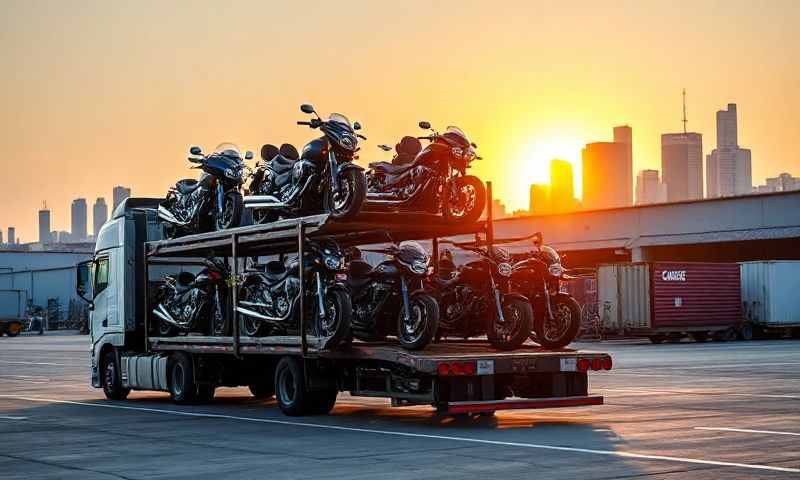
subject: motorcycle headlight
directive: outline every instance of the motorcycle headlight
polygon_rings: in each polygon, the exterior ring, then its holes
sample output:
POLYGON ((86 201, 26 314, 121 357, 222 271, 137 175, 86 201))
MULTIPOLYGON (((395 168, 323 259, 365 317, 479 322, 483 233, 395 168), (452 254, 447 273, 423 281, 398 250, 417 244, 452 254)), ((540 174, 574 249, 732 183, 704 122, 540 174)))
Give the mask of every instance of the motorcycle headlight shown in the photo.
POLYGON ((418 274, 426 274, 428 265, 427 262, 420 260, 416 260, 411 263, 410 268, 413 273, 418 274))
POLYGON ((465 155, 465 151, 462 149, 458 147, 452 147, 451 150, 452 155, 456 158, 461 159, 465 155))
POLYGON ((236 180, 241 179, 241 171, 234 169, 230 168, 226 168, 224 171, 225 176, 229 178, 229 179, 236 180))
POLYGON ((499 263, 497 269, 499 274, 506 277, 510 277, 512 273, 513 269, 511 265, 508 263, 499 263))
POLYGON ((557 263, 553 263, 555 264, 550 265, 548 269, 550 274, 556 277, 560 277, 563 273, 563 267, 559 264, 557 263))
POLYGON ((324 258, 324 262, 327 268, 331 270, 339 270, 341 267, 341 260, 338 256, 332 255, 326 255, 324 258))

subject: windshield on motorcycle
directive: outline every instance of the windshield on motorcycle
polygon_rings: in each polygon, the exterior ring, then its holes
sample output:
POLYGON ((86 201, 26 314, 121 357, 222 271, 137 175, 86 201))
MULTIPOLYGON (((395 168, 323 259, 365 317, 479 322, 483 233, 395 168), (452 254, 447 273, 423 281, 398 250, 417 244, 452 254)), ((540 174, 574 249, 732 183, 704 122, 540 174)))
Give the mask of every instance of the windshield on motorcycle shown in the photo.
POLYGON ((397 257, 399 261, 409 266, 412 271, 417 274, 423 274, 427 271, 429 259, 428 255, 424 248, 417 242, 413 241, 404 241, 399 244, 399 250, 397 257))
POLYGON ((213 153, 228 156, 234 156, 238 158, 242 158, 241 151, 238 146, 232 143, 228 142, 223 142, 216 147, 213 153))
POLYGON ((511 256, 507 250, 496 246, 491 246, 489 254, 494 260, 498 262, 508 262, 511 260, 511 256))
POLYGON ((541 246, 539 254, 540 259, 546 263, 547 265, 560 264, 560 257, 558 253, 552 248, 548 246, 541 246))
POLYGON ((347 127, 350 132, 354 132, 353 131, 352 125, 347 117, 342 114, 338 113, 331 113, 329 116, 328 121, 337 123, 347 127))
POLYGON ((466 134, 459 128, 455 126, 448 126, 445 131, 442 135, 457 146, 458 146, 464 149, 468 149, 471 147, 471 143, 466 134))

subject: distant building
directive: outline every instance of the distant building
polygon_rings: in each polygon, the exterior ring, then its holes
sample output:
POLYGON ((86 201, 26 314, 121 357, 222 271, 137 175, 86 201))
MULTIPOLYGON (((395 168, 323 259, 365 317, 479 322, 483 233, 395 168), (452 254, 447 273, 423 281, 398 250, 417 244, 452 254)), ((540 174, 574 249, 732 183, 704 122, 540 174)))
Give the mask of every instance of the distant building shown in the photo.
POLYGON ((8 239, 7 243, 11 245, 16 243, 15 231, 15 227, 8 227, 8 239))
POLYGON ((575 211, 578 207, 574 194, 573 170, 570 162, 558 159, 551 160, 550 172, 551 176, 549 193, 550 197, 549 202, 551 213, 563 213, 575 211))
POLYGON ((751 150, 740 148, 738 144, 738 133, 736 104, 728 104, 727 109, 718 111, 716 115, 717 133, 717 147, 706 157, 707 167, 707 194, 708 198, 749 194, 752 190, 751 150))
POLYGON ((628 158, 628 145, 616 142, 594 142, 586 145, 582 151, 583 179, 583 207, 590 210, 608 208, 629 206, 631 202, 629 184, 630 180, 627 176, 628 167, 626 163, 628 158))
POLYGON ((550 192, 548 185, 537 184, 533 184, 530 186, 529 207, 527 213, 534 215, 539 215, 551 213, 550 192))
POLYGON ((71 236, 70 232, 66 231, 60 231, 56 232, 56 238, 58 243, 71 243, 71 236))
POLYGON ((693 132, 686 133, 667 133, 661 135, 661 163, 662 181, 666 186, 667 198, 670 202, 703 199, 703 171, 702 134, 693 132))
POLYGON ((93 235, 95 239, 98 236, 100 229, 107 220, 108 218, 108 210, 107 206, 103 197, 98 197, 93 207, 93 235))
POLYGON ((618 126, 613 128, 614 143, 622 143, 625 147, 624 173, 625 179, 624 179, 626 187, 625 196, 626 201, 625 206, 633 205, 633 196, 632 192, 633 186, 632 159, 632 129, 627 125, 624 126, 618 126))
POLYGON ((113 189, 113 204, 112 213, 122 201, 130 197, 131 193, 131 189, 126 187, 120 186, 115 186, 113 189))
POLYGON ((87 201, 83 198, 79 198, 72 201, 71 212, 71 240, 75 242, 81 242, 85 240, 87 236, 87 201))
POLYGON ((38 233, 39 239, 39 243, 44 244, 48 244, 52 242, 51 231, 51 222, 50 211, 45 205, 38 213, 38 226, 39 228, 38 233))
POLYGON ((646 169, 639 172, 636 182, 636 205, 659 203, 663 203, 667 201, 667 186, 659 180, 659 170, 646 169))
POLYGON ((4 243, 3 240, 3 233, 1 229, 0 231, 0 245, 4 243))
POLYGON ((771 178, 767 178, 765 184, 753 188, 754 193, 767 193, 787 191, 800 190, 800 177, 794 177, 788 173, 781 173, 779 176, 771 178))

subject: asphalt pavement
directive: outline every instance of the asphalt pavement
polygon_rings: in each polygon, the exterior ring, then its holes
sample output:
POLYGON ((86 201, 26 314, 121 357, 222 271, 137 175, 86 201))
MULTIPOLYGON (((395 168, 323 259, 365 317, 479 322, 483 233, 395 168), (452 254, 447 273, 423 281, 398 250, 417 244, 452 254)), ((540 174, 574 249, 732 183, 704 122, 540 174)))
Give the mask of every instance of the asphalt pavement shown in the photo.
POLYGON ((457 418, 437 416, 429 407, 391 408, 387 400, 354 398, 342 393, 330 416, 294 418, 284 417, 274 403, 252 400, 247 389, 218 389, 214 404, 181 407, 171 403, 167 393, 133 392, 127 401, 111 402, 90 385, 87 335, 0 337, 0 479, 173 479, 282 478, 345 479, 531 479, 601 479, 646 477, 670 479, 763 478, 800 478, 800 340, 656 344, 641 342, 606 342, 575 345, 584 349, 611 352, 615 363, 613 371, 590 373, 590 391, 606 396, 604 406, 563 409, 498 412, 495 417, 457 418))

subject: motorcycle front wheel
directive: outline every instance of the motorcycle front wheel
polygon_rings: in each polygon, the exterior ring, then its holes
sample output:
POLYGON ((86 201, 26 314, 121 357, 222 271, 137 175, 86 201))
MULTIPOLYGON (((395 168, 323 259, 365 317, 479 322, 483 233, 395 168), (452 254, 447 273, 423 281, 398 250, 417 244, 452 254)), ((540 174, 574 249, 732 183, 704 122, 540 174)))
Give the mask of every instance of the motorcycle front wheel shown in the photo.
POLYGON ((523 344, 528 337, 532 327, 533 319, 533 311, 530 303, 518 298, 508 298, 503 300, 503 322, 501 322, 496 307, 491 309, 490 322, 487 332, 487 337, 490 343, 496 348, 502 350, 511 350, 517 348, 523 344))
MULTIPOLYGON (((446 219, 451 222, 462 223, 472 223, 477 221, 483 212, 486 202, 486 191, 483 182, 475 176, 468 175, 454 179, 456 183, 455 194, 451 190, 446 197, 447 201, 443 208, 443 213, 446 219)), ((444 188, 451 188, 448 184, 444 188)))
POLYGON ((366 196, 367 187, 364 175, 359 169, 351 168, 340 174, 339 179, 339 193, 325 192, 324 197, 324 209, 335 219, 347 219, 356 216, 360 210, 366 196))
POLYGON ((435 298, 426 293, 417 293, 410 296, 409 301, 410 318, 406 317, 402 302, 398 313, 397 336, 402 347, 409 350, 420 350, 425 348, 433 339, 438 328, 439 316, 439 308, 435 298))
POLYGON ((240 225, 241 221, 243 205, 243 199, 241 193, 234 191, 230 191, 224 194, 223 209, 222 213, 215 211, 214 217, 214 226, 217 231, 225 230, 230 228, 234 228, 240 225))
MULTIPOLYGON (((262 328, 264 322, 243 313, 238 314, 241 334, 250 337, 254 337, 258 336, 262 328)), ((240 301, 256 303, 263 303, 262 292, 265 287, 263 284, 251 284, 243 287, 243 292, 240 296, 240 301)), ((266 314, 267 312, 259 310, 259 307, 252 307, 248 306, 247 308, 266 314)))
POLYGON ((316 329, 316 333, 324 342, 324 348, 334 348, 345 342, 346 338, 350 338, 350 325, 352 314, 352 306, 350 297, 345 291, 333 289, 326 292, 324 304, 325 308, 325 317, 319 317, 318 307, 314 309, 317 317, 316 329))
POLYGON ((554 349, 563 348, 574 340, 578 333, 580 326, 580 308, 577 302, 573 298, 568 295, 562 294, 558 294, 552 302, 551 307, 553 318, 549 319, 544 315, 537 316, 534 321, 534 330, 536 334, 536 341, 543 347, 550 349, 554 349))

